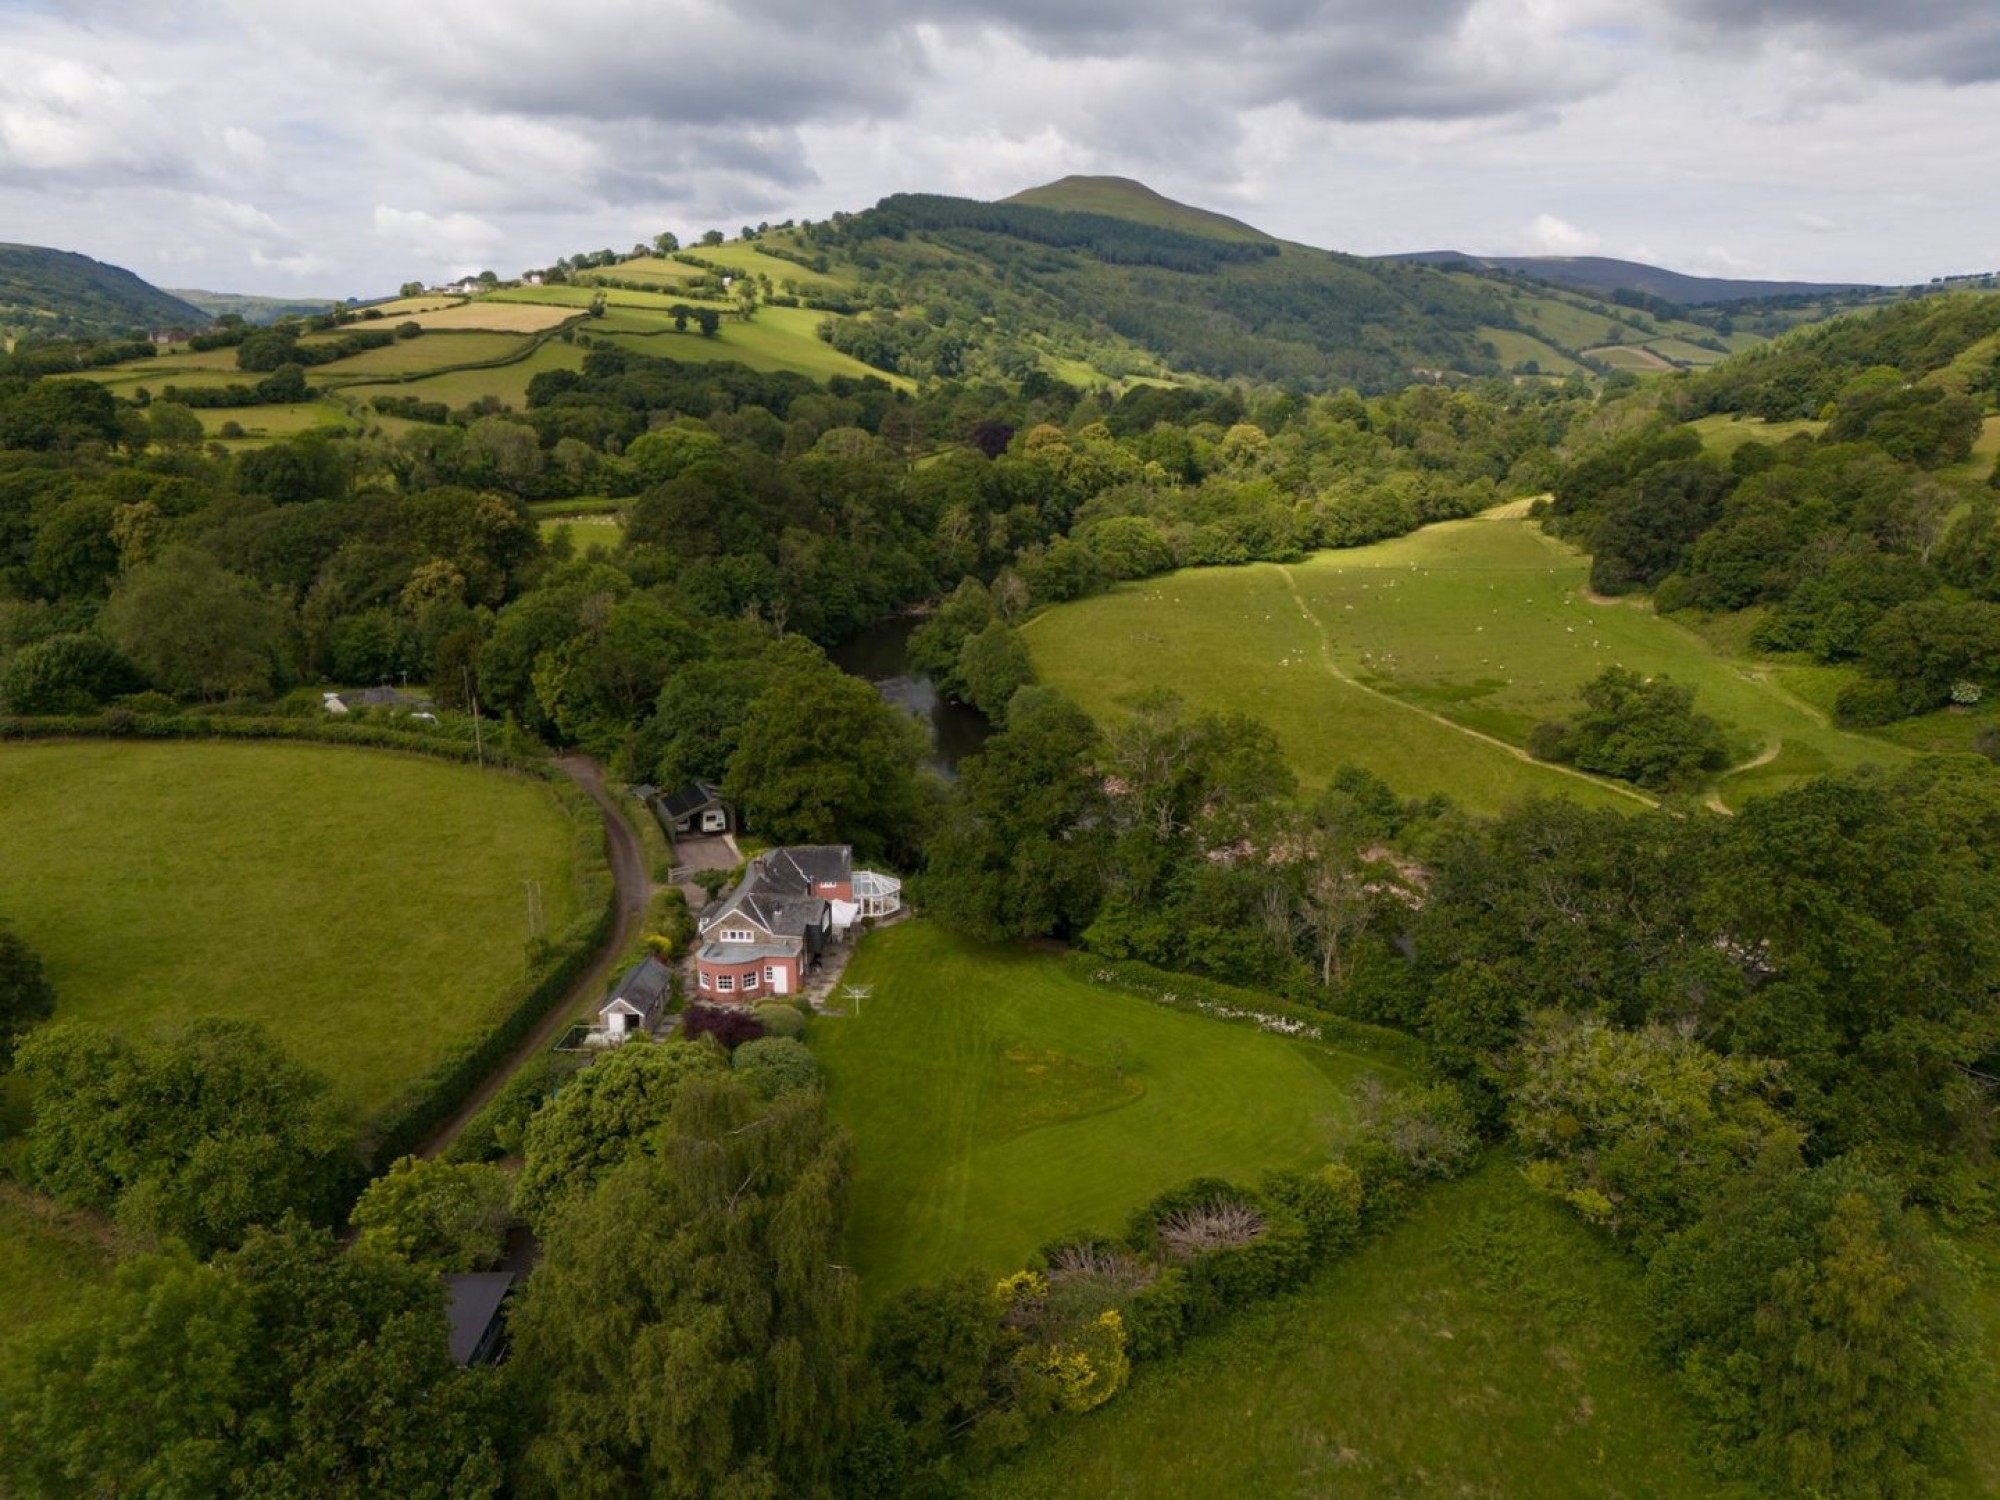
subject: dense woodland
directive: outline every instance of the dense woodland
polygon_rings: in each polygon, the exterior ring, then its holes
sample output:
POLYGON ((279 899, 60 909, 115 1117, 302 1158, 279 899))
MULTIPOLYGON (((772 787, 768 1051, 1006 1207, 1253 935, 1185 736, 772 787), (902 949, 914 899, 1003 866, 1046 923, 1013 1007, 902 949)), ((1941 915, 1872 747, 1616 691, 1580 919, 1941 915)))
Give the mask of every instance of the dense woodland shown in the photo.
MULTIPOLYGON (((129 403, 21 357, 0 380, 0 690, 8 714, 116 731, 187 715, 313 716, 322 681, 426 684, 456 735, 470 696, 521 745, 583 746, 636 778, 715 777, 771 841, 840 840, 913 876, 912 896, 940 924, 983 939, 1060 938, 1101 960, 1250 985, 1300 1014, 1393 1026, 1424 1060, 1425 1085, 1379 1102, 1342 1160, 1247 1187, 1201 1182, 1139 1209, 1122 1240, 1052 1245, 1008 1282, 918 1288, 866 1318, 839 1251, 850 1142, 828 1118, 806 1049, 778 1032, 624 1048, 541 1101, 531 1090, 481 1155, 521 1154, 515 1181, 483 1160, 403 1165, 364 1189, 322 1085, 239 1026, 134 1041, 58 1020, 32 954, 0 930, 0 1017, 38 1111, 16 1165, 28 1186, 106 1214, 148 1246, 105 1295, 21 1341, 0 1369, 0 1480, 17 1493, 938 1494, 1022 1445, 1040 1420, 1107 1400, 1140 1361, 1341 1253, 1482 1150, 1501 1151, 1644 1267, 1654 1350, 1711 1425, 1717 1465, 1783 1494, 1918 1495, 1952 1458, 1973 1357, 1941 1231, 1993 1220, 2000 1033, 2000 769, 1971 754, 1821 778, 1723 817, 1677 800, 1636 816, 1539 801, 1481 820, 1353 769, 1303 791, 1267 727, 1158 696, 1103 724, 1036 682, 1014 626, 1032 609, 1180 566, 1294 558, 1551 490, 1548 525, 1591 548, 1601 590, 1654 589, 1660 609, 1755 611, 1762 644, 1866 669, 1841 712, 1862 725, 2000 689, 2000 537, 1991 487, 1956 476, 1995 392, 1990 301, 1936 299, 1788 340, 1760 357, 1609 400, 1583 386, 1423 385, 1372 397, 1264 385, 1084 394, 1043 377, 1014 386, 930 380, 918 393, 589 351, 580 372, 538 376, 525 409, 457 412, 398 437, 211 446, 175 402, 129 403), (950 788, 923 774, 916 729, 822 651, 867 622, 919 605, 917 660, 1000 728, 950 788), (499 1373, 450 1366, 433 1272, 491 1263, 511 1204, 545 1245, 499 1373), (616 496, 629 515, 623 546, 581 557, 539 539, 530 500, 616 496), (1727 410, 1826 420, 1825 430, 1710 457, 1684 419, 1727 410)), ((1709 751, 1693 705, 1608 676, 1546 750, 1585 762, 1638 720, 1659 731, 1616 775, 1688 779, 1709 751)))

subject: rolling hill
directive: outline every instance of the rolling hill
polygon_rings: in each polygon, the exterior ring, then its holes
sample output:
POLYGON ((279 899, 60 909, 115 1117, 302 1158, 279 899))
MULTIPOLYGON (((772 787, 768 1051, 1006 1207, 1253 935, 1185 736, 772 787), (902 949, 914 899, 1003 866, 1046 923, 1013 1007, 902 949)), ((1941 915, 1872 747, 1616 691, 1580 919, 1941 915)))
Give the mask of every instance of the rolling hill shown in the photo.
POLYGON ((342 303, 340 298, 278 298, 259 295, 174 288, 167 290, 168 294, 190 304, 212 317, 234 314, 253 324, 267 325, 289 317, 312 317, 342 303))
POLYGON ((36 246, 0 244, 0 334, 75 337, 93 337, 166 328, 200 328, 212 321, 206 312, 149 284, 130 271, 71 252, 36 246))

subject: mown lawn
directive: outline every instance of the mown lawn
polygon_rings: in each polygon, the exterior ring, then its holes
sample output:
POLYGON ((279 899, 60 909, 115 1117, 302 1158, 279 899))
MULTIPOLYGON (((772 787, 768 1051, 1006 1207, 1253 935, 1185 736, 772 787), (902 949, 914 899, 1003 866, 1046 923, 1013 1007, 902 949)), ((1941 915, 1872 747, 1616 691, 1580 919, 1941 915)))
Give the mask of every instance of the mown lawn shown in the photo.
POLYGON ((1203 1173, 1252 1180, 1265 1168, 1324 1161, 1351 1121, 1350 1086, 1366 1072, 1396 1072, 1365 1057, 1165 1008, 1073 978, 1057 955, 969 944, 920 919, 868 935, 845 976, 868 995, 842 1002, 853 1014, 816 1019, 811 1041, 826 1073, 833 1112, 855 1133, 857 1157, 849 1235, 851 1259, 871 1298, 970 1266, 998 1273, 1017 1266, 1045 1239, 1076 1227, 1117 1231, 1132 1208, 1164 1187, 1203 1173))
POLYGON ((578 913, 571 824, 549 791, 534 782, 418 758, 331 746, 77 742, 0 747, 0 828, 7 830, 0 870, 0 911, 43 957, 63 1015, 141 1031, 208 1014, 256 1020, 303 1063, 324 1074, 363 1120, 376 1116, 454 1045, 496 1023, 508 992, 527 974, 525 881, 539 880, 548 933, 558 936, 578 913))
POLYGON ((1724 722, 1741 763, 1771 751, 1774 761, 1719 784, 1724 803, 1778 788, 1814 771, 1904 760, 1909 752, 1884 740, 1834 730, 1821 710, 1790 693, 1757 661, 1723 656, 1695 633, 1635 602, 1592 603, 1585 591, 1589 559, 1541 535, 1531 522, 1488 517, 1441 524, 1374 546, 1318 553, 1301 565, 1192 570, 1152 579, 1056 609, 1032 622, 1026 634, 1040 674, 1103 716, 1147 689, 1172 688, 1197 707, 1240 710, 1269 723, 1304 781, 1317 784, 1344 762, 1367 766, 1408 795, 1444 791, 1471 808, 1489 811, 1532 792, 1561 792, 1606 805, 1638 805, 1615 790, 1516 757, 1536 721, 1575 712, 1577 688, 1611 664, 1696 685, 1697 707, 1724 722))
POLYGON ((1022 1461, 991 1476, 974 1491, 986 1500, 1033 1500, 1037 1497, 1290 1496, 1641 1497, 1749 1496, 1754 1491, 1716 1481, 1701 1456, 1701 1435, 1691 1412, 1644 1346, 1637 1271, 1563 1210, 1531 1193, 1508 1162, 1494 1162, 1470 1179, 1429 1189, 1412 1218, 1297 1292, 1245 1312, 1226 1328, 1136 1372, 1132 1386, 1096 1413, 1067 1419, 1037 1437, 1022 1461))

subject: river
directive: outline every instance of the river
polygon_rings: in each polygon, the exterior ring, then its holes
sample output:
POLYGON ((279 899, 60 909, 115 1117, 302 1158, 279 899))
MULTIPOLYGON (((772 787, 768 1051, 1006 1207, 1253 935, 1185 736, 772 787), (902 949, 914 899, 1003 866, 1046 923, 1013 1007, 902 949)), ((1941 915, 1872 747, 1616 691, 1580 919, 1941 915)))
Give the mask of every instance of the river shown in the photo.
POLYGON ((932 768, 947 780, 955 779, 956 766, 965 756, 976 753, 993 731, 990 722, 975 709, 944 697, 926 675, 911 672, 907 651, 908 636, 920 621, 910 616, 895 616, 879 621, 828 650, 829 657, 843 669, 872 683, 886 700, 904 709, 922 722, 930 733, 932 768))

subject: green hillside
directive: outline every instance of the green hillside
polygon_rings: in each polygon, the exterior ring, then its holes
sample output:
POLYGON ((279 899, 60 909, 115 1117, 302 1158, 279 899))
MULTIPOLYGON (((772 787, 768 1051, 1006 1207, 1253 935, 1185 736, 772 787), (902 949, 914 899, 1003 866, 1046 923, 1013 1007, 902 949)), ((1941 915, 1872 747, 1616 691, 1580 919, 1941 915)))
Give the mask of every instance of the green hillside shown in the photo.
POLYGON ((35 246, 0 244, 0 334, 9 339, 25 336, 100 337, 116 333, 145 332, 161 328, 200 328, 212 321, 208 313, 145 282, 130 271, 71 252, 35 246))
POLYGON ((1254 380, 1328 389, 1390 390, 1416 379, 1493 377, 1560 380, 1576 373, 1654 375, 1715 364, 1737 350, 1839 309, 1839 298, 1688 309, 1647 294, 1596 286, 1566 287, 1457 257, 1436 266, 1405 258, 1367 258, 1280 240, 1237 219, 1174 201, 1135 181, 1108 177, 1069 177, 992 203, 927 194, 895 194, 862 213, 766 232, 755 243, 763 252, 854 288, 841 294, 825 336, 871 366, 911 376, 991 375, 1019 379, 1033 369, 1070 382, 1118 384, 1136 378, 1254 380))
POLYGON ((1240 220, 1174 201, 1136 181, 1120 177, 1074 175, 1021 192, 1001 201, 1053 210, 1092 213, 1223 240, 1270 241, 1272 237, 1240 220))

